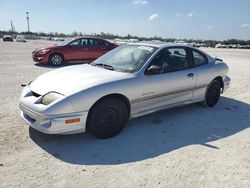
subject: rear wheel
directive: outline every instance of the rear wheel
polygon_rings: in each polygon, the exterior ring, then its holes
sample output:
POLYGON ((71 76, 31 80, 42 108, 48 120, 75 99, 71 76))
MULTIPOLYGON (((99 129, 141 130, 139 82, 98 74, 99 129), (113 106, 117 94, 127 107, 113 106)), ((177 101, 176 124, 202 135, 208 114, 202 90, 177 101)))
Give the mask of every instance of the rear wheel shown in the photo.
POLYGON ((49 59, 49 63, 54 66, 59 66, 63 64, 64 60, 63 56, 61 54, 55 53, 51 55, 49 59))
POLYGON ((208 87, 207 90, 204 102, 204 105, 208 107, 212 107, 215 106, 219 99, 220 98, 221 88, 220 82, 216 80, 213 80, 208 87))
POLYGON ((108 98, 101 101, 99 102, 91 109, 87 124, 88 127, 91 132, 98 138, 109 138, 115 136, 121 132, 127 122, 129 115, 127 107, 125 103, 121 100, 114 98, 108 98))

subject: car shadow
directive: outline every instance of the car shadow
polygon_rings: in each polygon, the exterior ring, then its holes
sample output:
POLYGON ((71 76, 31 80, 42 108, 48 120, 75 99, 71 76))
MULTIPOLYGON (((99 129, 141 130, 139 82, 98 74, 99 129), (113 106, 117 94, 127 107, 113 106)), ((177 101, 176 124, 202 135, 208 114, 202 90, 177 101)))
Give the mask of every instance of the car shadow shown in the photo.
POLYGON ((57 66, 54 66, 48 63, 35 63, 34 65, 38 67, 49 68, 58 68, 70 66, 76 65, 87 64, 92 63, 90 62, 86 62, 79 61, 75 62, 71 62, 65 63, 61 65, 57 66))
POLYGON ((167 110, 142 117, 131 120, 121 134, 110 139, 102 140, 96 138, 90 134, 64 135, 47 135, 30 128, 29 131, 31 139, 39 146, 53 156, 67 163, 85 165, 110 165, 134 162, 155 157, 190 145, 197 144, 208 149, 214 149, 218 150, 221 149, 212 142, 235 134, 249 127, 250 123, 250 105, 227 97, 222 97, 214 108, 205 108, 197 104, 190 105, 173 109, 167 110))

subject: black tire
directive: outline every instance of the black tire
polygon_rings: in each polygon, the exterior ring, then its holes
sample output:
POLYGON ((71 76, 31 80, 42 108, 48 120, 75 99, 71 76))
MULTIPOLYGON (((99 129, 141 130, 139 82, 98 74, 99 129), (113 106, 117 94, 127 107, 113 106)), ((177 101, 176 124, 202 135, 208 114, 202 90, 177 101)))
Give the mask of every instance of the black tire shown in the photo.
POLYGON ((49 59, 49 63, 54 66, 61 66, 64 62, 64 58, 61 54, 57 53, 54 53, 50 55, 49 59))
POLYGON ((215 80, 213 80, 209 85, 207 89, 205 97, 204 104, 207 107, 212 107, 216 105, 220 97, 221 89, 221 85, 219 81, 215 80))
POLYGON ((94 135, 98 138, 104 139, 107 138, 113 137, 120 133, 125 126, 128 120, 129 114, 128 109, 126 105, 123 101, 116 98, 108 98, 99 102, 91 109, 90 114, 88 118, 87 127, 92 133, 94 135))

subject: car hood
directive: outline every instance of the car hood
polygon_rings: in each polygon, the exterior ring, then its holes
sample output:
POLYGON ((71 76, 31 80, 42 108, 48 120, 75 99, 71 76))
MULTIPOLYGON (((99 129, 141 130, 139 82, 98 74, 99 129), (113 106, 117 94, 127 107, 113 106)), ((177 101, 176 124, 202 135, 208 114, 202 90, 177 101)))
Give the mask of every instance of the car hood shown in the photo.
POLYGON ((38 51, 46 49, 54 49, 59 47, 61 47, 56 45, 58 44, 54 44, 53 46, 42 47, 40 48, 36 48, 35 51, 38 51))
POLYGON ((87 64, 83 65, 76 65, 58 69, 54 71, 49 72, 40 76, 32 82, 29 86, 32 91, 40 95, 43 95, 47 93, 52 91, 60 93, 66 95, 72 93, 77 90, 83 90, 100 84, 109 82, 126 78, 130 75, 130 73, 126 73, 109 70, 103 68, 97 67, 90 65, 87 64))

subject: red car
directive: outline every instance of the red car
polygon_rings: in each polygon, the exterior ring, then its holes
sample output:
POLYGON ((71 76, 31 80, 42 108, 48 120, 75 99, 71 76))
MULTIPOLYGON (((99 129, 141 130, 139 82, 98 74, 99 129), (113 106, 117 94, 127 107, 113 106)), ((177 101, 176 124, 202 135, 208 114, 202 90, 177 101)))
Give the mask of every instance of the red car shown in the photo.
POLYGON ((35 62, 42 63, 49 63, 55 66, 59 66, 65 62, 72 61, 81 61, 90 62, 96 59, 105 53, 117 47, 117 45, 109 42, 105 40, 99 38, 87 37, 82 37, 84 38, 79 38, 66 41, 63 42, 57 45, 39 49, 35 51, 32 53, 32 57, 35 62))

